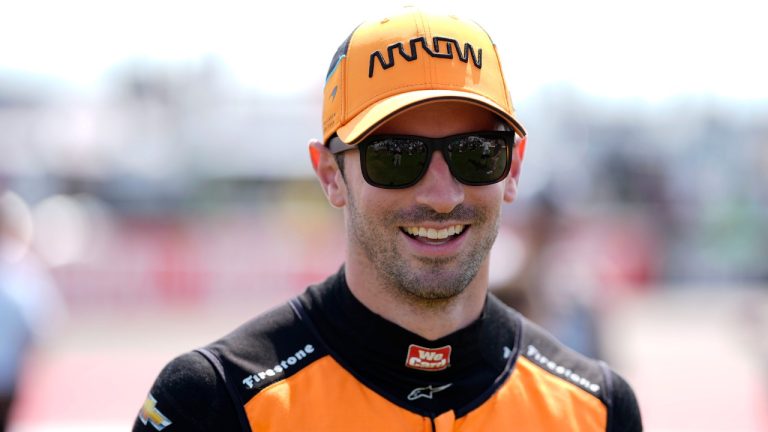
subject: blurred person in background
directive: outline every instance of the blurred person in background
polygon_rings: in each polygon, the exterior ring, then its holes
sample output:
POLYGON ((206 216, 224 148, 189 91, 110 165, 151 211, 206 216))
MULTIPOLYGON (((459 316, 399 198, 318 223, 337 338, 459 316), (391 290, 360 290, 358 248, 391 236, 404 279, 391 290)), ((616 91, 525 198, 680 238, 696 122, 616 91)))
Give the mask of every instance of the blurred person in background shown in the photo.
MULTIPOLYGON (((490 289, 500 300, 548 330, 567 346, 589 357, 601 358, 600 337, 594 317, 594 301, 582 286, 586 282, 577 280, 579 275, 569 274, 565 277, 558 275, 558 270, 562 271, 563 261, 568 258, 559 242, 571 235, 568 221, 551 189, 545 188, 532 197, 525 210, 517 215, 517 219, 508 225, 515 224, 514 228, 524 247, 520 257, 499 257, 495 261, 519 259, 519 265, 512 266, 515 271, 496 279, 492 278, 490 289)), ((502 249, 493 252, 504 254, 502 249)))
POLYGON ((40 340, 50 329, 53 321, 62 318, 63 304, 53 280, 42 263, 38 261, 29 249, 29 239, 24 231, 26 205, 18 196, 0 187, 0 432, 9 426, 12 407, 17 393, 18 385, 26 356, 36 340, 40 340))
POLYGON ((310 141, 311 162, 330 205, 342 209, 347 233, 345 263, 337 273, 287 303, 255 318, 218 341, 175 358, 160 372, 134 424, 134 430, 279 431, 289 430, 446 431, 524 430, 529 431, 641 431, 639 410, 631 387, 606 365, 565 348, 555 338, 488 293, 489 253, 499 229, 502 203, 515 200, 527 132, 516 119, 493 42, 482 28, 468 20, 406 8, 398 13, 361 24, 338 49, 329 69, 323 96, 323 139, 310 141))

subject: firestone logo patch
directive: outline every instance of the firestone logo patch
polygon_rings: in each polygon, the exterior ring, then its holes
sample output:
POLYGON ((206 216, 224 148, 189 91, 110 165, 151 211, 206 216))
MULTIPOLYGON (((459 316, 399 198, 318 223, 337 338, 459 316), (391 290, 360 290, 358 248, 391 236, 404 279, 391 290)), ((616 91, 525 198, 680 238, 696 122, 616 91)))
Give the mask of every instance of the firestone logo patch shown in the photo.
POLYGON ((446 369, 450 366, 451 345, 438 348, 428 348, 412 344, 409 347, 405 365, 410 368, 427 371, 438 371, 446 369))

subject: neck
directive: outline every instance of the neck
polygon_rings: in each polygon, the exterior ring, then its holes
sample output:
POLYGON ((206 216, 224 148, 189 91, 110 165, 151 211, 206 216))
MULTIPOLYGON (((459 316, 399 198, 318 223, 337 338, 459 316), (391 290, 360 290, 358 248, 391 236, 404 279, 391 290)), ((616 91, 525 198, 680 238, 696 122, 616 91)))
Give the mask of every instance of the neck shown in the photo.
POLYGON ((450 334, 467 326, 480 317, 484 306, 488 284, 488 259, 484 261, 477 275, 461 293, 449 299, 439 300, 430 300, 418 298, 405 294, 396 287, 390 286, 369 266, 364 265, 360 261, 366 259, 359 254, 351 254, 347 258, 345 272, 349 289, 358 300, 374 313, 426 339, 434 340, 450 334))

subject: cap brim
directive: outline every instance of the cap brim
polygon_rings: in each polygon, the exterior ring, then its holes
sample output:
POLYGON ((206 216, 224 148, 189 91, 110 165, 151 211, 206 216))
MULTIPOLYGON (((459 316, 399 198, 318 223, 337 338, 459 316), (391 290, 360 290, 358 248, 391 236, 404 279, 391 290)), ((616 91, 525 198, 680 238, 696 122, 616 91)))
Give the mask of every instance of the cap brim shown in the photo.
POLYGON ((417 90, 409 92, 398 94, 374 103, 338 129, 336 133, 343 142, 352 145, 356 144, 363 139, 379 125, 398 114, 410 108, 420 105, 442 101, 463 101, 484 107, 495 113, 510 125, 521 137, 526 135, 525 130, 519 122, 499 105, 488 98, 474 93, 452 90, 417 90))

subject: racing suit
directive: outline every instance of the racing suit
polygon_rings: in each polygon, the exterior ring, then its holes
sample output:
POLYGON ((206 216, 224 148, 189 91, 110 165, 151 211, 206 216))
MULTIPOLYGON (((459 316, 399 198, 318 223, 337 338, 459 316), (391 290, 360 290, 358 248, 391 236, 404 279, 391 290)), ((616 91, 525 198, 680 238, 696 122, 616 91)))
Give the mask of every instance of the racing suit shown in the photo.
POLYGON ((350 293, 343 270, 281 306, 251 320, 217 342, 175 358, 159 374, 135 422, 133 431, 415 431, 642 431, 637 401, 630 386, 604 363, 584 357, 560 344, 549 334, 489 294, 480 318, 465 328, 437 340, 427 340, 400 327, 370 311, 350 293))

